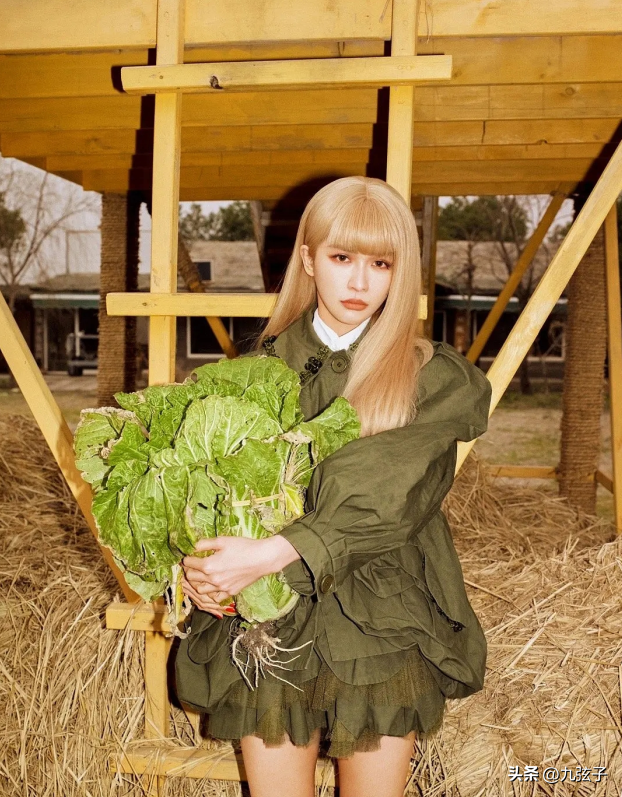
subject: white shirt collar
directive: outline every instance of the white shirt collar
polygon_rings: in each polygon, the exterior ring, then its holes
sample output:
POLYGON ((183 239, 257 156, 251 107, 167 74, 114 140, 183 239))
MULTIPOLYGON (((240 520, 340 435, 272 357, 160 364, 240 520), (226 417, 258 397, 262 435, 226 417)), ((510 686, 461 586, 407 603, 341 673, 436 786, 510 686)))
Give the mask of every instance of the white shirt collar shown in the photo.
POLYGON ((351 343, 358 338, 371 319, 367 318, 356 327, 348 332, 340 336, 327 325, 320 317, 316 307, 313 317, 313 326, 320 340, 332 350, 334 351, 342 349, 347 349, 351 343))

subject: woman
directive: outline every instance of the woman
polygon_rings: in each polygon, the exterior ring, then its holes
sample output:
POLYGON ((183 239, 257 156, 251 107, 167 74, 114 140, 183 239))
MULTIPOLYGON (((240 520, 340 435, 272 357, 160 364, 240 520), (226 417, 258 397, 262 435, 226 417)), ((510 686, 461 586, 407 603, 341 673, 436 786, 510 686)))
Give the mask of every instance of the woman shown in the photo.
POLYGON ((430 732, 441 726, 445 697, 463 698, 482 688, 486 656, 486 638, 466 596, 461 570, 441 504, 454 479, 457 440, 471 440, 486 431, 491 387, 482 372, 450 346, 426 340, 417 332, 421 277, 417 230, 412 214, 397 192, 381 180, 353 176, 329 183, 312 198, 302 216, 294 248, 274 312, 250 356, 277 355, 302 374, 301 405, 306 421, 324 410, 338 394, 346 397, 358 411, 362 434, 321 462, 315 469, 307 493, 305 514, 270 539, 220 538, 200 541, 197 549, 215 551, 211 557, 186 557, 184 590, 196 605, 190 636, 181 643, 176 664, 178 694, 183 701, 209 714, 209 734, 222 739, 240 739, 252 797, 313 797, 314 771, 321 739, 331 743, 327 754, 337 758, 341 797, 396 797, 404 792, 416 733, 430 732), (219 603, 266 574, 280 572, 302 596, 291 613, 277 622, 276 634, 285 648, 302 647, 286 673, 288 684, 269 676, 251 691, 230 659, 229 619, 219 603))

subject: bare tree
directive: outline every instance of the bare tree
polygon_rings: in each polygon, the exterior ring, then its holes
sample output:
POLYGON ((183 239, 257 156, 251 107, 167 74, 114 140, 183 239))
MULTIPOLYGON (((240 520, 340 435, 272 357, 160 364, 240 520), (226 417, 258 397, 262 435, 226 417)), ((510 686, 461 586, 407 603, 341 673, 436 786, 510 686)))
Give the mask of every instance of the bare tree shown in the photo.
POLYGON ((0 158, 0 283, 5 289, 10 307, 13 312, 20 287, 27 281, 35 282, 49 276, 51 243, 55 233, 68 228, 69 220, 82 213, 96 210, 98 200, 91 194, 87 194, 77 186, 68 188, 67 183, 41 170, 16 164, 14 160, 0 158))

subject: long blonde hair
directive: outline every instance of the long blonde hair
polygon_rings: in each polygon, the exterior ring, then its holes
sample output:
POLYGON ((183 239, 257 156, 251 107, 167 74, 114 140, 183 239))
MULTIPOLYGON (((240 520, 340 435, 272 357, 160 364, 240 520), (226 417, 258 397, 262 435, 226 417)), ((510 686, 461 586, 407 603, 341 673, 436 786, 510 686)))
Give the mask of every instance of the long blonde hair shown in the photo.
POLYGON ((421 265, 417 227, 411 211, 397 191, 381 180, 359 176, 336 179, 322 188, 312 197, 302 214, 293 250, 272 315, 253 348, 260 349, 265 336, 279 334, 317 302, 315 279, 304 271, 300 248, 305 243, 312 258, 323 241, 352 252, 392 256, 393 266, 389 293, 383 305, 371 316, 369 328, 353 355, 347 382, 342 393, 356 409, 361 423, 361 437, 409 424, 415 418, 419 371, 433 354, 431 341, 418 334, 418 312, 421 289, 421 265))

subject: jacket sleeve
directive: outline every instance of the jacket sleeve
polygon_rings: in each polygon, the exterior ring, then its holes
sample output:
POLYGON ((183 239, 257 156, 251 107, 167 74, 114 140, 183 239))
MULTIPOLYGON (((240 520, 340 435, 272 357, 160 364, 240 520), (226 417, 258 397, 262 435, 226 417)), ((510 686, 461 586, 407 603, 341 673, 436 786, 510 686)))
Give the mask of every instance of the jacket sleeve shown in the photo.
POLYGON ((305 595, 316 594, 318 599, 336 590, 347 576, 371 560, 406 543, 423 528, 439 509, 454 480, 457 440, 469 441, 486 432, 492 387, 481 370, 447 344, 440 344, 431 360, 424 367, 420 376, 419 411, 412 424, 351 441, 318 464, 313 473, 306 496, 306 513, 279 532, 297 549, 302 559, 286 567, 283 574, 292 587, 305 595))

